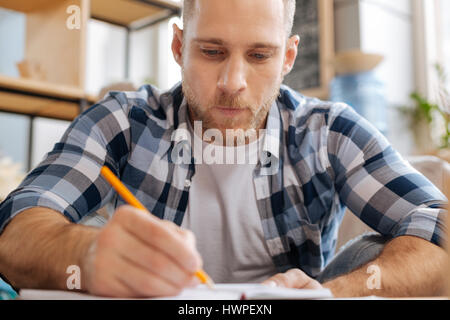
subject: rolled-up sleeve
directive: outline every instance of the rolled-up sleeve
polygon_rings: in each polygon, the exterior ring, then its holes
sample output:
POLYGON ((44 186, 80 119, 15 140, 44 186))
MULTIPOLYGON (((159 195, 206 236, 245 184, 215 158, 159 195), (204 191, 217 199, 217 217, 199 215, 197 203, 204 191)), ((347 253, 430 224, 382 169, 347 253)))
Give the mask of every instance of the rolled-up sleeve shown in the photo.
POLYGON ((100 170, 103 165, 108 165, 117 175, 120 171, 120 167, 127 157, 130 145, 130 127, 125 107, 118 96, 108 96, 100 102, 94 105, 74 120, 61 139, 38 166, 29 173, 17 189, 10 193, 6 199, 0 204, 0 234, 11 219, 22 211, 34 207, 46 207, 61 213, 73 222, 77 222, 84 216, 97 210, 105 205, 113 196, 112 189, 100 175, 100 170))
POLYGON ((335 177, 335 186, 342 203, 364 222, 372 228, 384 235, 395 237, 408 235, 420 237, 440 246, 445 245, 446 231, 445 223, 447 214, 445 208, 447 200, 440 190, 399 155, 380 132, 366 120, 360 116, 349 107, 342 104, 338 104, 330 111, 328 141, 328 155, 335 177))

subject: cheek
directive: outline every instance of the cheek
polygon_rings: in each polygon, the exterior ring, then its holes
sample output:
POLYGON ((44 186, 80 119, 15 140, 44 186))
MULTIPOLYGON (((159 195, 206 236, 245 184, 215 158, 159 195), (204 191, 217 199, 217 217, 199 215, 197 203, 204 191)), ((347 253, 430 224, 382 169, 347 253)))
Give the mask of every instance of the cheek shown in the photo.
POLYGON ((210 101, 214 96, 217 80, 215 76, 216 72, 213 68, 209 67, 208 64, 203 63, 199 63, 192 59, 189 63, 185 64, 184 73, 183 77, 186 82, 189 83, 189 87, 193 90, 197 97, 200 97, 202 102, 205 101, 210 101))
POLYGON ((252 89, 252 93, 254 96, 260 103, 267 99, 267 96, 272 95, 274 91, 280 83, 282 79, 281 76, 281 67, 278 65, 271 65, 266 67, 258 69, 254 69, 249 75, 248 80, 249 87, 253 88, 252 89))

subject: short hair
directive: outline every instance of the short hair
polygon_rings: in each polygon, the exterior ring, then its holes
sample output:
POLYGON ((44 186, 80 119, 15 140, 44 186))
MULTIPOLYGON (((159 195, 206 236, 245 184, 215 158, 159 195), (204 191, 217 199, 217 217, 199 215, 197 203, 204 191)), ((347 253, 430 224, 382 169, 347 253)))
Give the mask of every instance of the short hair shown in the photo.
MULTIPOLYGON (((288 37, 291 35, 294 22, 295 11, 296 7, 296 0, 282 0, 284 5, 284 12, 286 28, 286 33, 288 37)), ((194 11, 195 0, 183 0, 183 14, 182 12, 183 19, 183 23, 185 29, 187 25, 188 18, 192 16, 194 11)))

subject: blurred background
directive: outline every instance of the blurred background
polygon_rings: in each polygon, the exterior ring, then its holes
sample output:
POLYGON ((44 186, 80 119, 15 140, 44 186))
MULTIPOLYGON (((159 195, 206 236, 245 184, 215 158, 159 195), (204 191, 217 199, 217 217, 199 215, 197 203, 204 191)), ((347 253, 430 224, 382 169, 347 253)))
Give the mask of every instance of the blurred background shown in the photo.
MULTIPOLYGON (((180 24, 181 1, 172 0, 0 0, 0 160, 0 178, 6 186, 6 173, 12 185, 16 183, 15 177, 33 168, 53 146, 76 115, 102 97, 109 87, 128 90, 149 82, 164 90, 180 81, 180 71, 171 54, 172 23, 180 24)), ((347 102, 381 130, 402 155, 432 154, 448 160, 449 136, 449 105, 447 73, 450 68, 450 0, 298 0, 294 32, 301 36, 299 57, 294 70, 286 79, 286 83, 305 94, 317 96, 322 99, 347 102)), ((11 185, 2 188, 8 190, 11 185)))
MULTIPOLYGON (((0 201, 16 187, 27 172, 38 164, 60 138, 72 120, 81 112, 103 97, 108 90, 134 90, 143 84, 152 84, 163 90, 169 89, 181 80, 180 71, 171 54, 172 24, 176 23, 181 27, 181 1, 171 0, 0 0, 0 201)), ((395 149, 445 193, 450 195, 450 78, 450 0, 298 0, 293 32, 301 36, 299 54, 294 69, 285 79, 286 84, 306 95, 347 103, 384 133, 395 149)), ((351 214, 346 214, 339 230, 337 248, 353 237, 370 229, 351 214)))

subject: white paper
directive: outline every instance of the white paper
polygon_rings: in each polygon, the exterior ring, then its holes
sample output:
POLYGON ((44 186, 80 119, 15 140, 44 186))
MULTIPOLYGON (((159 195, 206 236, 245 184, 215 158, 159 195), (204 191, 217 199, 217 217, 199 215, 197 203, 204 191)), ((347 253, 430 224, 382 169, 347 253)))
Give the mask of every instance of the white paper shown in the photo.
MULTIPOLYGON (((199 285, 198 287, 190 289, 185 289, 181 294, 177 296, 157 298, 147 298, 153 300, 238 300, 242 299, 255 300, 287 300, 310 299, 325 299, 333 297, 330 290, 326 289, 315 290, 305 289, 292 289, 277 287, 271 287, 260 284, 216 284, 213 290, 204 285, 199 285)), ((89 300, 118 299, 116 298, 102 297, 86 294, 68 291, 38 290, 24 289, 20 291, 19 298, 25 300, 89 300)))

